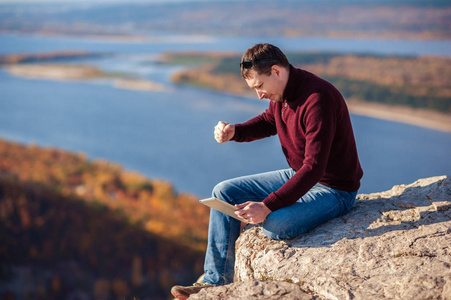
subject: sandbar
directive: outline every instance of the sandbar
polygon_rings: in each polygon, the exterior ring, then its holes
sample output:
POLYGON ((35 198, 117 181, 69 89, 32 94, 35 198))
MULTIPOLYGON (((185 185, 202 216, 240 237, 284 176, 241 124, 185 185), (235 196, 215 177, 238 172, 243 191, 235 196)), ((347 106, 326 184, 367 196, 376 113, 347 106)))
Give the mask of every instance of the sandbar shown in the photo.
POLYGON ((72 65, 50 64, 14 64, 12 65, 8 65, 4 67, 8 72, 14 75, 26 78, 39 79, 66 80, 76 80, 91 79, 96 78, 107 77, 107 74, 96 68, 91 66, 85 65, 72 65))
POLYGON ((147 80, 139 79, 119 79, 114 82, 113 86, 117 88, 148 91, 161 91, 165 90, 165 89, 164 85, 147 80))
POLYGON ((4 69, 13 75, 25 78, 38 79, 63 80, 78 80, 101 79, 106 79, 119 78, 113 81, 113 87, 134 90, 157 91, 161 91, 165 90, 165 86, 148 80, 140 79, 133 79, 121 78, 117 75, 112 75, 104 72, 92 66, 86 65, 73 65, 51 64, 12 64, 4 66, 4 69))
POLYGON ((349 100, 347 102, 349 110, 351 114, 361 115, 386 120, 399 122, 431 129, 451 133, 451 115, 443 113, 422 109, 415 109, 404 106, 395 106, 377 103, 373 103, 355 100, 349 100))

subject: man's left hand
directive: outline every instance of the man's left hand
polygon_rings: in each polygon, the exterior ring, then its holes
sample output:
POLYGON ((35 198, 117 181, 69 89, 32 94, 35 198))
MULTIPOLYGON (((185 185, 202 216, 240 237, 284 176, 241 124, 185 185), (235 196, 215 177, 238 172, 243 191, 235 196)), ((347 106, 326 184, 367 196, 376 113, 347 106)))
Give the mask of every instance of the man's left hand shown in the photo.
POLYGON ((271 212, 271 210, 262 202, 253 202, 249 201, 242 204, 240 204, 234 205, 239 209, 234 213, 237 215, 245 219, 251 224, 257 224, 263 222, 266 218, 271 212))

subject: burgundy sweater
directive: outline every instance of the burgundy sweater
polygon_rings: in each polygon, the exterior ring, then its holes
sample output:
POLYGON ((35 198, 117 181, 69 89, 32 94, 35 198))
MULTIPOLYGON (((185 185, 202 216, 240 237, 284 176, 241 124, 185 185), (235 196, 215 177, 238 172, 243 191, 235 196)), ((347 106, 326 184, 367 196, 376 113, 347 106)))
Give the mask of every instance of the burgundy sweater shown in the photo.
POLYGON ((242 124, 236 124, 233 140, 239 142, 248 142, 278 134, 282 149, 289 165, 296 173, 278 190, 273 192, 263 201, 271 211, 294 204, 299 199, 318 182, 338 190, 353 192, 358 190, 363 172, 359 162, 353 131, 348 110, 345 102, 338 90, 329 83, 313 74, 290 65, 289 79, 285 88, 283 102, 270 102, 269 107, 264 113, 242 124))

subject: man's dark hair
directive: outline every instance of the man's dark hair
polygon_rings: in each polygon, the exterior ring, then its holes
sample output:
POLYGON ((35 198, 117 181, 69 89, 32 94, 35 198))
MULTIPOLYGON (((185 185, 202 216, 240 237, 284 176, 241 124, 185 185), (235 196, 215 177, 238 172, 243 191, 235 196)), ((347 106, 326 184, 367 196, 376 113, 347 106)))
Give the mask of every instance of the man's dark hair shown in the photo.
POLYGON ((242 77, 246 79, 248 75, 249 70, 253 70, 260 74, 271 75, 271 67, 274 65, 278 65, 282 67, 288 68, 289 64, 288 60, 283 52, 277 47, 273 45, 266 43, 260 43, 262 44, 257 44, 250 48, 246 50, 242 57, 240 66, 241 68, 241 73, 242 77))

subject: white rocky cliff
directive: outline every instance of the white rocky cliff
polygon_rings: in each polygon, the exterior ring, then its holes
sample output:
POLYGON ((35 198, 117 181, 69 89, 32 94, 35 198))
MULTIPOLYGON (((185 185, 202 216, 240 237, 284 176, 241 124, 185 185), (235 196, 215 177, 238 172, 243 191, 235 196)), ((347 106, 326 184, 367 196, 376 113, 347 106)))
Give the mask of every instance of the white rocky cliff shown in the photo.
POLYGON ((259 226, 249 227, 238 239, 236 249, 235 283, 226 286, 205 289, 189 299, 372 299, 451 299, 451 179, 445 176, 417 180, 414 184, 397 186, 387 192, 358 195, 355 207, 345 216, 334 219, 319 227, 293 240, 284 242, 274 241, 266 237, 259 226))

